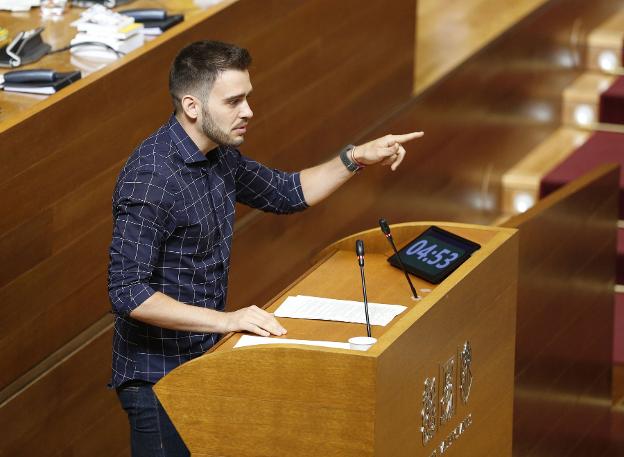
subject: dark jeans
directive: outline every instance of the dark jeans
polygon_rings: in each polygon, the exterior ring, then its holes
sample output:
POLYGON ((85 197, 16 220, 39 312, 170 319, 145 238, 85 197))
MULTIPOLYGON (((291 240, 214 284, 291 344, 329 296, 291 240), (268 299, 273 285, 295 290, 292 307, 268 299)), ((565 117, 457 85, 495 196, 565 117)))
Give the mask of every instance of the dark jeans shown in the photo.
POLYGON ((128 415, 131 433, 131 443, 132 457, 188 457, 190 454, 154 393, 151 383, 140 381, 130 381, 117 388, 117 394, 123 408, 128 415))

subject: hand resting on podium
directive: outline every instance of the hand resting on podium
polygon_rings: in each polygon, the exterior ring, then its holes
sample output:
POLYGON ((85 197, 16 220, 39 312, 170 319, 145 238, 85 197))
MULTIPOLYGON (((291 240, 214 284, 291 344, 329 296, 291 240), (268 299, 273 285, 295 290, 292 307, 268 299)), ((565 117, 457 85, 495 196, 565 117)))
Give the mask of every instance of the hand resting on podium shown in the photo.
POLYGON ((273 315, 255 306, 248 307, 232 312, 223 312, 182 303, 160 292, 156 292, 130 313, 131 317, 148 324, 168 329, 207 333, 227 333, 237 331, 247 331, 262 336, 274 335, 279 336, 286 334, 286 329, 280 325, 273 315))

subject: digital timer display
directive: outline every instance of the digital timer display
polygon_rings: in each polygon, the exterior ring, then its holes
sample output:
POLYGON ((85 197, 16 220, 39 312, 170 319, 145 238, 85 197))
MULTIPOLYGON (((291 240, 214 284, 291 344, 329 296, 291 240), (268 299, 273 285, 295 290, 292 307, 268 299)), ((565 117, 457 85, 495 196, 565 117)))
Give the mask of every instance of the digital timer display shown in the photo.
MULTIPOLYGON (((424 279, 433 284, 439 283, 460 265, 469 258, 471 254, 480 248, 478 244, 437 227, 432 226, 418 237, 399 250, 399 254, 408 272, 424 279)), ((387 260, 394 266, 401 268, 395 254, 387 260)))

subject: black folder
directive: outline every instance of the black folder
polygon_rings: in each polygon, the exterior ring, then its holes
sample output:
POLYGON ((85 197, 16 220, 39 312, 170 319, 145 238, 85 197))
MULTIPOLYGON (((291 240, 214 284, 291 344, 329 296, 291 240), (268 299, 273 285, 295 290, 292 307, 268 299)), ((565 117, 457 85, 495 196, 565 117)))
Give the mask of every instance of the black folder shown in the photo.
POLYGON ((74 82, 80 79, 81 75, 80 71, 71 71, 73 72, 56 73, 54 80, 45 82, 26 82, 22 83, 10 82, 5 82, 3 89, 8 92, 17 92, 37 94, 49 95, 54 93, 74 82))
POLYGON ((143 21, 142 23, 144 26, 144 33, 147 35, 158 35, 175 25, 183 21, 184 16, 180 14, 176 15, 167 16, 165 19, 152 21, 143 21))

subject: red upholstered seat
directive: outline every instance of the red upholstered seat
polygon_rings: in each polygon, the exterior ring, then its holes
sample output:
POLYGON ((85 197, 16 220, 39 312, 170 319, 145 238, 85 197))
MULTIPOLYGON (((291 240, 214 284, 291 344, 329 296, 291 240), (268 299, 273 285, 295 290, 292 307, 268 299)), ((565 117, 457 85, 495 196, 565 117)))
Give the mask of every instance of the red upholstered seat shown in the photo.
POLYGON ((616 283, 624 286, 624 229, 618 229, 617 256, 616 282, 616 283))
POLYGON ((565 160, 548 173, 542 180, 540 187, 540 196, 544 197, 571 181, 579 177, 598 166, 607 163, 616 163, 621 165, 620 178, 620 219, 624 219, 624 171, 624 133, 596 132, 582 145, 578 148, 565 160))
POLYGON ((599 121, 603 123, 624 124, 624 77, 618 77, 615 81, 606 91, 601 94, 599 105, 599 121))

